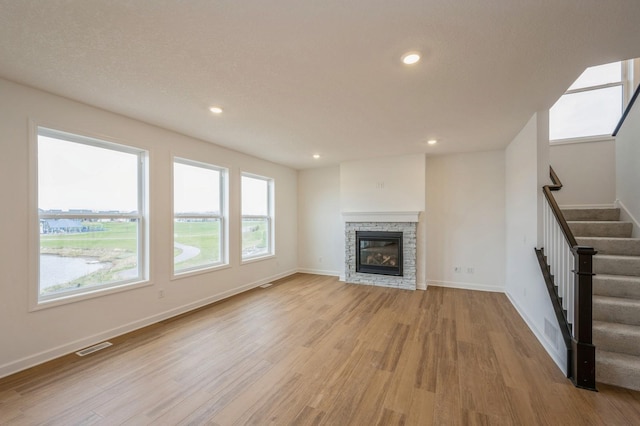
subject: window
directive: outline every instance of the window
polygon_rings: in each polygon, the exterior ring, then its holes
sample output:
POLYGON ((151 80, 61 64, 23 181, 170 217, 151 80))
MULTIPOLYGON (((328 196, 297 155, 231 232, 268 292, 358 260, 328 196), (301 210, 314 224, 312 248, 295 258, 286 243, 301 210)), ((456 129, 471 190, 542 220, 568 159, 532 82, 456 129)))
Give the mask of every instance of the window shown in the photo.
POLYGON ((174 262, 174 274, 187 272, 224 264, 226 257, 224 251, 225 226, 224 219, 225 170, 214 166, 176 158, 174 162, 174 262))
POLYGON ((143 281, 146 277, 144 195, 144 172, 146 152, 116 144, 39 127, 37 143, 37 191, 39 224, 38 303, 143 281))
POLYGON ((587 68, 550 110, 550 140, 581 138, 597 136, 610 136, 621 116, 626 95, 627 82, 632 61, 613 63, 587 68))
POLYGON ((242 194, 242 257, 244 260, 269 255, 273 253, 272 246, 272 229, 273 225, 272 214, 273 186, 273 180, 268 178, 243 173, 241 178, 242 194))

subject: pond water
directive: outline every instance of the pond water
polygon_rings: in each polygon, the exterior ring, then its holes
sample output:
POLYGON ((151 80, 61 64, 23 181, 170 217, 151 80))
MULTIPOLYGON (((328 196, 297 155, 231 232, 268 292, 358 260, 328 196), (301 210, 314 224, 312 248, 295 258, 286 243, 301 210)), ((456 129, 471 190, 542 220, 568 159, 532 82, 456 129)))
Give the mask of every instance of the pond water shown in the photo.
POLYGON ((109 263, 100 263, 91 258, 69 257, 64 257, 53 255, 42 254, 40 257, 40 291, 44 290, 49 287, 69 282, 99 270, 111 264, 109 263))

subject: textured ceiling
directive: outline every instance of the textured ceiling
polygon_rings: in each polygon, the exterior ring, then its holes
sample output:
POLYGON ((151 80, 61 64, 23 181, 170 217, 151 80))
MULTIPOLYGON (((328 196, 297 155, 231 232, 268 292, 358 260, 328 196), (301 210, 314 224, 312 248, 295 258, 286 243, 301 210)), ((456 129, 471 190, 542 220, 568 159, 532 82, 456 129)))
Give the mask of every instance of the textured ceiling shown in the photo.
POLYGON ((348 0, 303 1, 169 0, 0 0, 0 76, 5 78, 298 169, 364 158, 424 152, 434 154, 499 149, 506 146, 535 111, 549 107, 586 66, 640 56, 640 1, 634 0, 348 0), (422 51, 423 60, 413 68, 402 65, 399 57, 408 50, 422 51), (214 117, 206 108, 215 104, 224 107, 224 114, 214 117), (432 147, 424 143, 435 136, 441 142, 432 147), (310 157, 315 152, 323 156, 317 161, 310 157))

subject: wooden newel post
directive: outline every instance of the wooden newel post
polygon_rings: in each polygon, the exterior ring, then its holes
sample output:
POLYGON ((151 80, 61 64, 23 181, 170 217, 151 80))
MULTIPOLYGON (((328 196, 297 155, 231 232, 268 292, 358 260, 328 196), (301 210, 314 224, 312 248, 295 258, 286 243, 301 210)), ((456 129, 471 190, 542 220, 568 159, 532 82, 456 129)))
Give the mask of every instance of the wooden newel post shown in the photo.
POLYGON ((592 343, 592 282, 593 272, 592 257, 597 253, 592 247, 574 246, 573 249, 575 261, 574 268, 575 279, 574 286, 574 329, 572 345, 573 360, 572 364, 574 384, 578 387, 596 391, 595 370, 595 347, 592 343))

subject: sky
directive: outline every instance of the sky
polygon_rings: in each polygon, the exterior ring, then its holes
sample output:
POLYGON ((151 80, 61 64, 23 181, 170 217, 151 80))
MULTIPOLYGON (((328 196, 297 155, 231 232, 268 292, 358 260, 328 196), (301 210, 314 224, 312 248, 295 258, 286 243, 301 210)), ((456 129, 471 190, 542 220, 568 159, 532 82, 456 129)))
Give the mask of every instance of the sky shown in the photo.
MULTIPOLYGON (((59 139, 52 137, 40 135, 38 139, 38 204, 40 209, 68 211, 74 209, 97 211, 109 211, 132 212, 137 211, 138 197, 137 172, 138 155, 59 139)), ((221 209, 220 202, 220 180, 224 175, 218 169, 188 164, 179 161, 174 163, 174 212, 179 213, 219 213, 221 209)), ((242 176, 242 212, 247 215, 267 215, 268 182, 263 179, 242 176)))
POLYGON ((38 200, 39 208, 45 210, 59 209, 65 211, 71 209, 85 209, 97 211, 106 211, 115 210, 125 212, 137 211, 137 159, 137 155, 62 140, 40 135, 38 139, 38 200))

